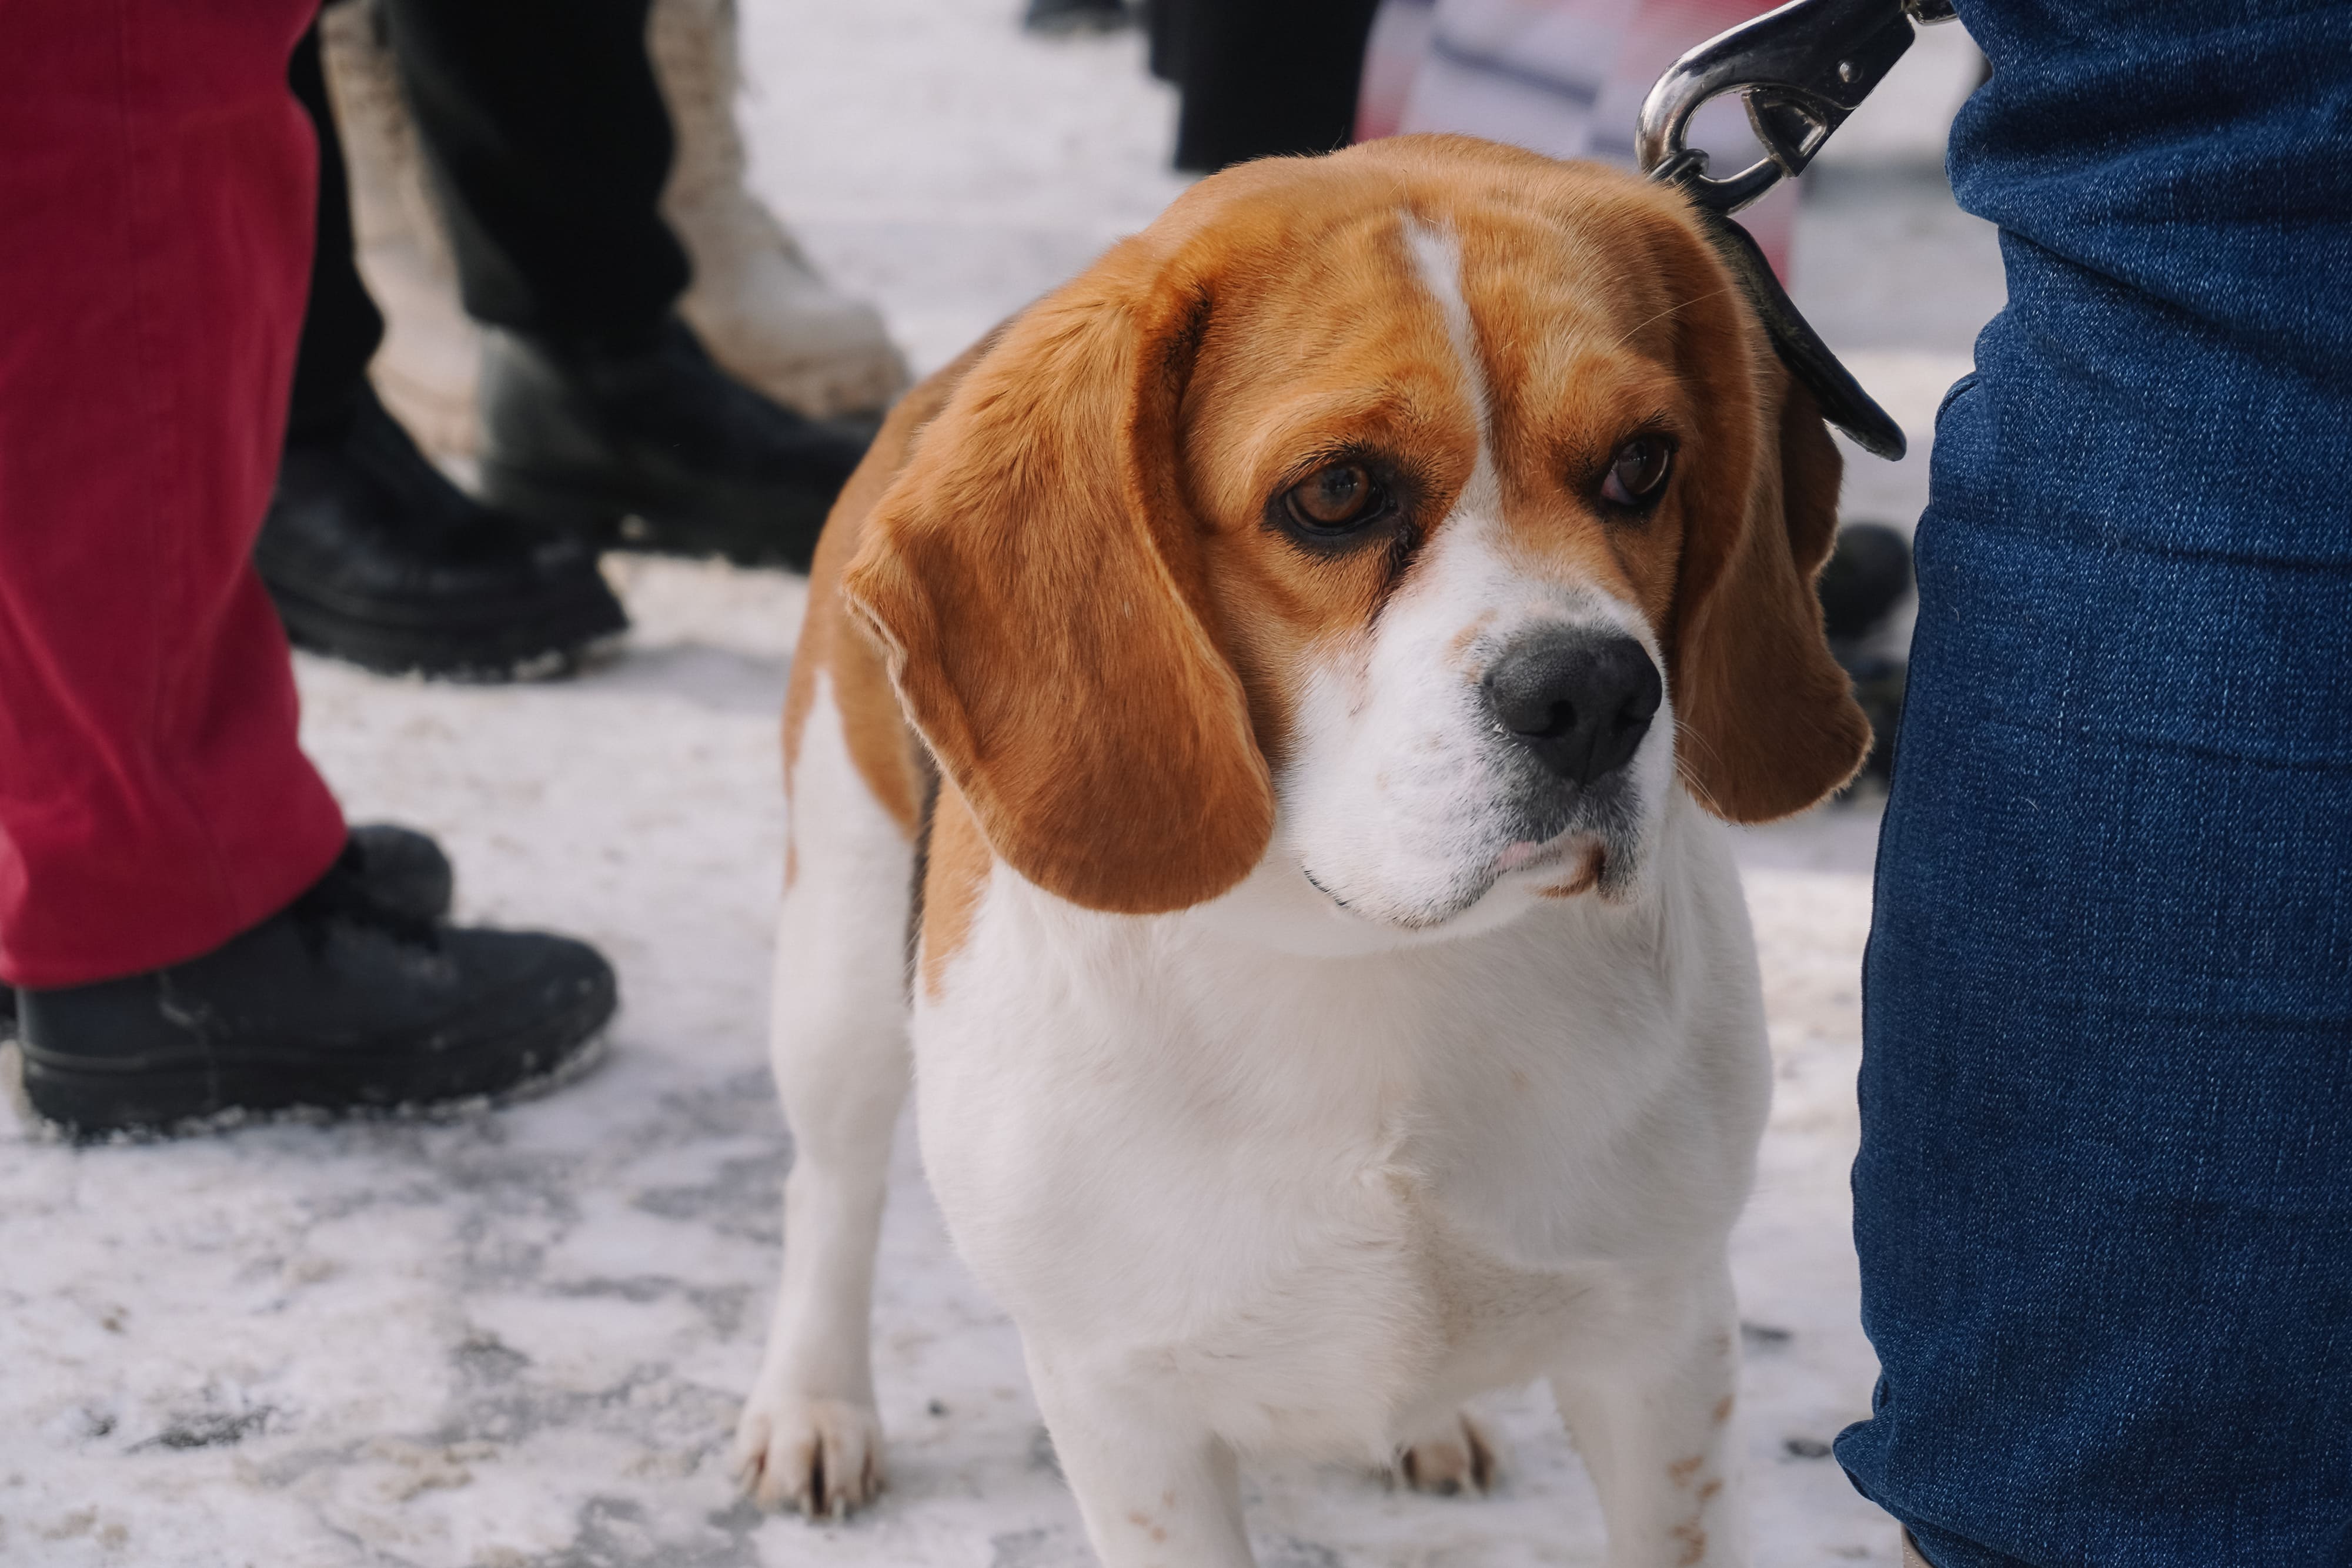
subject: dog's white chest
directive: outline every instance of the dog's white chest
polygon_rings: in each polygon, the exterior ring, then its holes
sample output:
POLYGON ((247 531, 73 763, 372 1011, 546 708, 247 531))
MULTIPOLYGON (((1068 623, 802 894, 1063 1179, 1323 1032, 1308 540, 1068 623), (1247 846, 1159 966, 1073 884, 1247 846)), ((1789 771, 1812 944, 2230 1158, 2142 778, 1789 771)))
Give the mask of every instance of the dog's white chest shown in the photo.
POLYGON ((1542 1357, 1643 1253, 1723 1225, 1743 1194, 1760 1098, 1759 1039, 1697 1039, 1659 967, 1527 921, 1499 935, 1355 961, 1310 961, 1244 950, 1177 921, 1111 921, 1072 914, 999 882, 943 996, 916 1013, 917 1072, 926 1166, 961 1249, 1035 1343, 1110 1376, 1149 1375, 1214 1407, 1219 1429, 1281 1448, 1376 1451, 1420 1411, 1538 1373, 1542 1357), (1663 1102, 1679 1105, 1675 1134, 1628 1136, 1663 1102))

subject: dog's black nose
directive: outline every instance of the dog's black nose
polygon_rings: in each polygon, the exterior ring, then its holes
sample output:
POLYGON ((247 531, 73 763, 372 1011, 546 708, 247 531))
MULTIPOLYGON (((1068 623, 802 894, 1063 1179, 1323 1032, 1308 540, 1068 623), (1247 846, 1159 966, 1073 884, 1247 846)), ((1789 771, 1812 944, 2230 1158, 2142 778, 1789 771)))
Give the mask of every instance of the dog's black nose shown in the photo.
POLYGON ((1663 686, 1658 671, 1642 644, 1628 636, 1555 630, 1528 637, 1509 647, 1491 666, 1484 681, 1487 699, 1499 722, 1552 772, 1584 786, 1623 767, 1633 754, 1662 703, 1663 686))

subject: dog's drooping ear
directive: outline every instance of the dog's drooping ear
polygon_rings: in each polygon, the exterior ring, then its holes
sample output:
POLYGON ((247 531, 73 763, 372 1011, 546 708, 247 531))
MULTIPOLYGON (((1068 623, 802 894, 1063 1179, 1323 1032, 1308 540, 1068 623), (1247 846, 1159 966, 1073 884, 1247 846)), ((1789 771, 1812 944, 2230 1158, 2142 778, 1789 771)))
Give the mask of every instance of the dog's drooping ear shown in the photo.
MULTIPOLYGON (((1871 727, 1852 695, 1851 679, 1829 652, 1814 582, 1832 547, 1843 463, 1811 395, 1788 374, 1745 318, 1704 333, 1696 356, 1708 361, 1696 374, 1712 406, 1716 453, 1686 520, 1670 658, 1684 776, 1697 798, 1717 816, 1735 822, 1764 822, 1805 810, 1851 780, 1869 754, 1871 727)), ((1711 302, 1744 311, 1726 276, 1711 302)))
POLYGON ((1204 288, 1173 285, 1132 240, 1080 278, 1024 313, 967 375, 877 507, 843 581, 851 606, 885 650, 907 712, 971 806, 992 849, 1024 876, 1059 897, 1098 911, 1145 915, 1187 907, 1223 894, 1256 865, 1271 836, 1275 806, 1267 766, 1254 738, 1243 688, 1204 616, 1198 533, 1177 473, 1175 411, 1208 310, 1204 288))

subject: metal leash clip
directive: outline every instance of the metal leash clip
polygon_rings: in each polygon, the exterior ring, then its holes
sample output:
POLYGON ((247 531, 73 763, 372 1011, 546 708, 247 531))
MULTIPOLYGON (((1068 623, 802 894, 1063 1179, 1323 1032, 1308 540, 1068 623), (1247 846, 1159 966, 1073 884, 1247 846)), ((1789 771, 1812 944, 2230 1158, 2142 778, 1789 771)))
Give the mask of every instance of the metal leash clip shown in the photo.
POLYGON ((1696 47, 1679 59, 1654 85, 1640 111, 1636 145, 1641 166, 1650 178, 1682 189, 1698 210, 1719 253, 1738 277, 1786 367, 1815 396, 1824 418, 1876 456, 1898 460, 1907 448, 1902 429, 1860 386, 1789 299, 1752 237, 1730 217, 1788 176, 1798 175, 1912 44, 1916 26, 1952 20, 1952 0, 1796 0, 1696 47), (1727 93, 1739 93, 1765 158, 1727 177, 1710 176, 1708 153, 1685 144, 1690 120, 1701 104, 1727 93))

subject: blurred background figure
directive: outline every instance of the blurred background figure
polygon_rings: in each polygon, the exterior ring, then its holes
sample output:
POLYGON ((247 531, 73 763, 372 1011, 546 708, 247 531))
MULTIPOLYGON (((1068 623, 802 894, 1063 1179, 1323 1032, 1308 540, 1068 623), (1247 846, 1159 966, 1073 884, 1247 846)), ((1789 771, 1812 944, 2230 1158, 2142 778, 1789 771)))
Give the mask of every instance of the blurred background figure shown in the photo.
POLYGON ((1261 155, 1325 153, 1348 144, 1354 132, 1358 88, 1376 0, 1290 0, 1280 5, 1256 0, 1150 0, 1146 11, 1151 74, 1176 86, 1181 98, 1173 163, 1180 170, 1205 173, 1261 155))
POLYGON ((565 668, 582 647, 626 623, 593 561, 612 543, 799 567, 878 412, 905 382, 905 369, 873 308, 829 288, 781 225, 744 191, 745 155, 731 115, 738 82, 733 8, 726 0, 462 5, 440 0, 351 0, 330 8, 297 51, 290 76, 321 143, 317 244, 280 482, 257 553, 263 576, 297 642, 375 669, 488 678, 565 668), (418 449, 477 463, 486 506, 464 495, 418 449))
MULTIPOLYGON (((1664 70, 1691 47, 1774 7, 1759 0, 1381 0, 1370 31, 1356 134, 1360 140, 1409 131, 1454 131, 1505 141, 1554 156, 1635 166, 1634 130, 1641 104, 1664 70)), ((1717 173, 1760 155, 1737 99, 1726 97, 1704 107, 1695 118, 1690 142, 1715 153, 1717 173)), ((1739 216, 1785 283, 1794 228, 1797 185, 1786 181, 1739 216)))

